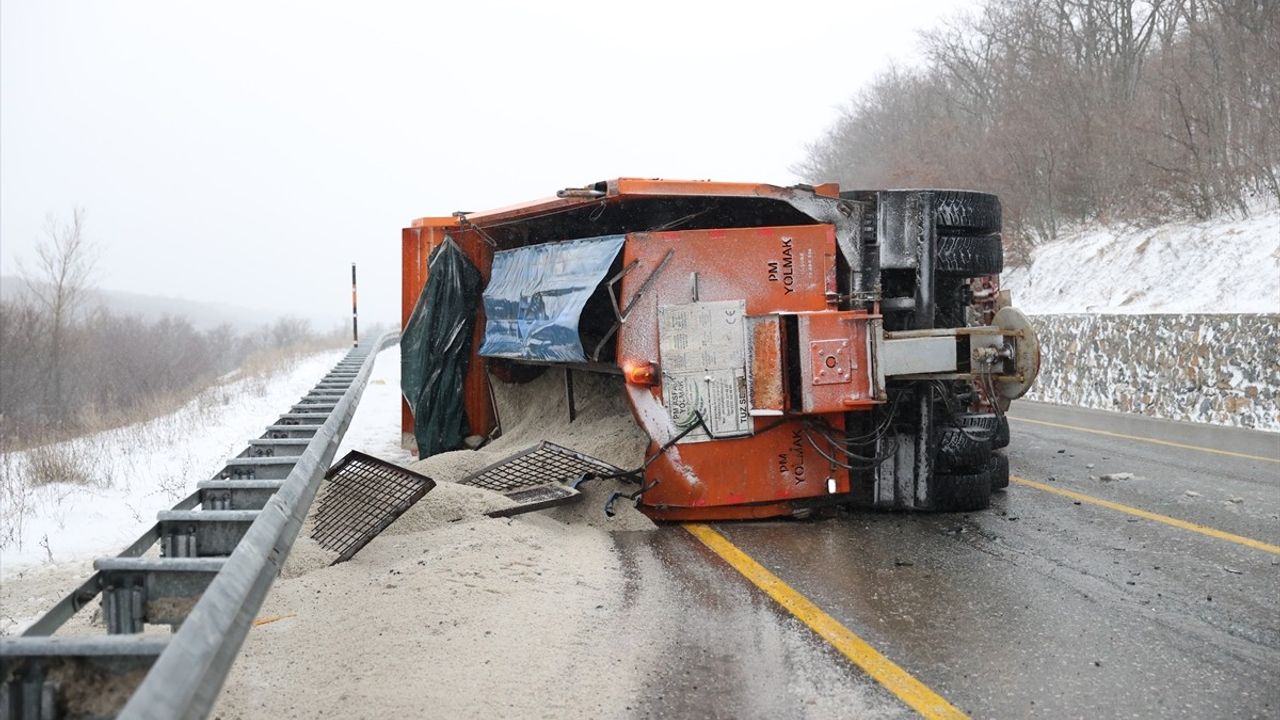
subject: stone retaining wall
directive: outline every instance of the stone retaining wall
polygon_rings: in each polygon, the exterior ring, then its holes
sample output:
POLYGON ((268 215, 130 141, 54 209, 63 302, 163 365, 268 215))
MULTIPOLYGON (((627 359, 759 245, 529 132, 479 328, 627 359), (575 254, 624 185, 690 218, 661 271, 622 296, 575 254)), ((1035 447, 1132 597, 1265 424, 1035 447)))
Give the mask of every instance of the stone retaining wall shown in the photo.
POLYGON ((1027 397, 1032 400, 1133 413, 1176 420, 1221 424, 1280 432, 1280 315, 1121 315, 1040 315, 1032 318, 1040 334, 1043 350, 1041 374, 1027 397))

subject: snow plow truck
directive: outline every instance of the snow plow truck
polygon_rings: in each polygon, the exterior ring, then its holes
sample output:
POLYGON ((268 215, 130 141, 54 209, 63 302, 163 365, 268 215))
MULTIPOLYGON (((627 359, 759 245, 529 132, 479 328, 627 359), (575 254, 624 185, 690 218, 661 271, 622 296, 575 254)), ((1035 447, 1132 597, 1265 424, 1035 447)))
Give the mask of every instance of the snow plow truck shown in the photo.
POLYGON ((554 197, 490 211, 418 218, 403 230, 402 321, 420 356, 406 359, 423 382, 403 406, 402 428, 421 456, 461 448, 465 436, 492 437, 497 429, 490 382, 514 382, 547 365, 618 375, 636 422, 650 438, 648 460, 638 472, 637 506, 653 519, 668 521, 800 517, 834 506, 941 512, 980 510, 1009 482, 1007 407, 1030 387, 1040 368, 1036 331, 999 287, 1003 260, 1000 201, 992 194, 951 190, 842 190, 835 184, 811 186, 622 178, 559 190, 554 197))

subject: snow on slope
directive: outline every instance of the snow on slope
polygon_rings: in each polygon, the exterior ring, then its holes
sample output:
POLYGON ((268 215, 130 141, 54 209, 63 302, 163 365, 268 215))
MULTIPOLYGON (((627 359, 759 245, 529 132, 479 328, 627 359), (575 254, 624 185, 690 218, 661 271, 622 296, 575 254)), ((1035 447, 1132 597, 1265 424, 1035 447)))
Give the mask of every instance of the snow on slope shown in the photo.
POLYGON ((1035 249, 1031 267, 1009 269, 1002 275, 1002 287, 1012 290, 1014 305, 1031 314, 1090 313, 1280 313, 1280 208, 1259 208, 1247 219, 1224 217, 1198 222, 1176 222, 1145 229, 1124 227, 1093 228, 1071 233, 1035 249))
POLYGON ((209 389, 172 414, 141 423, 45 447, 65 451, 68 458, 88 458, 97 486, 57 483, 32 487, 25 476, 31 451, 6 454, 0 466, 5 491, 0 516, 6 526, 0 534, 0 579, 36 565, 83 561, 120 552, 155 522, 155 515, 193 492, 198 481, 213 477, 224 460, 242 451, 248 439, 260 436, 265 426, 304 394, 345 354, 337 349, 309 356, 273 378, 252 377, 209 389))

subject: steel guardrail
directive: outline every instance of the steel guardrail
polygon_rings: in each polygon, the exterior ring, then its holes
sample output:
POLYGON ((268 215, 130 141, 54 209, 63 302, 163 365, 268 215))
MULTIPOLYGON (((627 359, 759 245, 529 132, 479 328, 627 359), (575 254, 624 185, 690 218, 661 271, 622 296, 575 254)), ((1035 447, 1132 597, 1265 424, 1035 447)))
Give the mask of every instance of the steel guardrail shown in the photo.
POLYGON ((374 343, 356 377, 313 438, 280 489, 272 497, 159 658, 118 717, 122 718, 204 718, 209 714, 267 592, 284 563, 352 417, 379 351, 399 337, 397 332, 386 333, 374 343))
MULTIPOLYGON (((399 340, 399 332, 388 332, 373 342, 351 380, 323 422, 317 427, 300 455, 285 478, 259 511, 201 509, 200 513, 188 513, 201 503, 201 489, 160 515, 161 520, 116 558, 97 561, 98 572, 17 637, 0 640, 0 659, 10 670, 27 661, 35 668, 33 680, 13 680, 7 684, 0 719, 58 717, 56 689, 44 681, 46 665, 55 662, 143 669, 151 656, 155 659, 116 717, 123 718, 203 718, 209 715, 256 615, 290 551, 328 467, 353 416, 379 351, 399 340), (169 571, 196 571, 207 565, 217 572, 170 638, 125 630, 103 637, 54 637, 52 633, 102 591, 105 607, 109 606, 101 574, 116 565, 147 564, 140 556, 164 538, 162 524, 166 515, 202 514, 253 520, 227 557, 219 563, 184 562, 166 556, 169 571)), ((76 683, 76 674, 63 674, 61 684, 76 683)), ((351 357, 350 353, 326 378, 334 376, 351 357)), ((121 605, 118 597, 113 596, 111 606, 121 605)))

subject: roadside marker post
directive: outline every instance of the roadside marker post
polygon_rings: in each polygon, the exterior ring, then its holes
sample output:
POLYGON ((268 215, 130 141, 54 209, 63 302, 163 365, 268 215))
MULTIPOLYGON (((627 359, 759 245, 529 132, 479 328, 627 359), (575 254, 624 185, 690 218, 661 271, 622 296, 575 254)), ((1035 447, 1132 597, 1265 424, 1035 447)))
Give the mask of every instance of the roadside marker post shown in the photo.
POLYGON ((359 346, 358 337, 357 302, 357 290, 356 263, 353 262, 351 267, 352 289, 352 318, 353 340, 353 347, 359 346))

